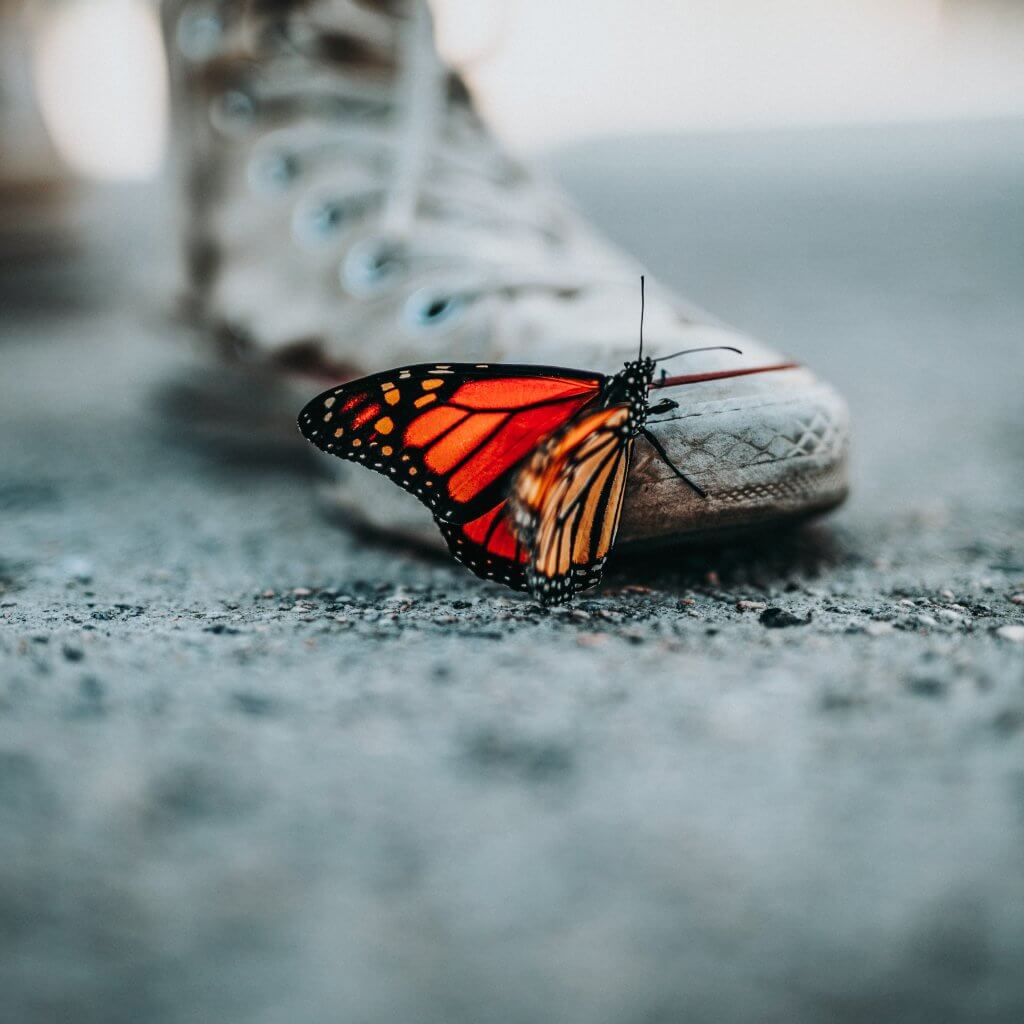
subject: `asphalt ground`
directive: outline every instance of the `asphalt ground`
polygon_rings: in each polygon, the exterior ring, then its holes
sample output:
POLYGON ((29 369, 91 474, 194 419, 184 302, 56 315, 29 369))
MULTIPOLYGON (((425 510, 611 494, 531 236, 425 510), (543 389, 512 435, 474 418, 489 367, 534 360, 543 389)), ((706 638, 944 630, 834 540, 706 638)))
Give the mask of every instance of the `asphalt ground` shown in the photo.
POLYGON ((855 423, 854 484, 849 504, 820 524, 735 545, 616 561, 603 591, 551 612, 447 563, 352 534, 321 513, 314 452, 214 445, 195 423, 167 416, 196 361, 159 299, 167 242, 154 193, 107 195, 95 205, 98 235, 76 263, 5 288, 0 401, 0 1021, 489 1022, 1012 1022, 1024 1014, 1024 595, 1024 124, 1003 122, 592 143, 551 157, 552 169, 605 229, 698 302, 812 365, 849 397, 855 423))

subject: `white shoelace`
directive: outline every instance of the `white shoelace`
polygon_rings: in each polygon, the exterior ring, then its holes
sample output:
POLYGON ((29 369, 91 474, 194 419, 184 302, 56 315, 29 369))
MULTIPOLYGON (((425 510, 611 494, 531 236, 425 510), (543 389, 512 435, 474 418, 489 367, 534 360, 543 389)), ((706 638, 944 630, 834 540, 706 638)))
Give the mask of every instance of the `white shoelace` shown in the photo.
MULTIPOLYGON (((308 186, 293 208, 293 235, 300 246, 334 246, 340 255, 339 285, 354 298, 368 298, 406 291, 402 319, 413 330, 450 322, 471 303, 485 296, 537 290, 572 297, 596 287, 636 287, 621 265, 588 265, 566 254, 556 211, 563 200, 531 180, 472 123, 470 112, 448 108, 449 73, 436 54, 431 16, 425 2, 418 0, 401 26, 398 79, 389 86, 337 70, 311 71, 308 56, 299 48, 294 77, 275 68, 274 77, 254 82, 252 94, 229 91, 212 108, 216 126, 229 133, 251 130, 263 108, 339 112, 335 118, 295 123, 263 132, 248 166, 250 185, 258 192, 286 190, 315 168, 321 183, 308 186), (386 121, 387 112, 397 112, 397 123, 386 121)), ((191 59, 213 53, 216 37, 215 8, 203 7, 184 12, 182 22, 191 17, 191 35, 178 30, 180 40, 200 40, 191 59)))

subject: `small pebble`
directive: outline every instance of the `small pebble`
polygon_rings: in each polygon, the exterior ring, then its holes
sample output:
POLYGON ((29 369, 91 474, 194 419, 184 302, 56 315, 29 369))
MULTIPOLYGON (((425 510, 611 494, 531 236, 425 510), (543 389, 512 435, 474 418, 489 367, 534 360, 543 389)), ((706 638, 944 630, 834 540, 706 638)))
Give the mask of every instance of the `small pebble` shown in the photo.
POLYGON ((705 581, 709 586, 716 587, 720 586, 720 578, 718 572, 711 570, 705 574, 705 581))
POLYGON ((1024 644, 1024 625, 1020 624, 1009 624, 998 627, 995 631, 996 636, 1005 641, 1016 644, 1024 644))
POLYGON ((274 702, 268 698, 257 694, 239 692, 232 695, 232 701, 237 710, 249 715, 256 717, 267 715, 274 711, 274 702))
POLYGON ((269 599, 273 598, 277 595, 274 590, 268 588, 263 591, 261 595, 263 599, 269 599))
POLYGON ((205 627, 203 631, 216 635, 237 635, 240 631, 235 628, 222 623, 218 623, 205 627))
POLYGON ((744 612, 759 612, 764 611, 767 607, 765 602, 753 600, 739 600, 735 606, 737 611, 744 612))
POLYGON ((759 620, 766 628, 783 628, 806 625, 810 623, 812 619, 810 612, 806 618, 801 618, 784 609, 772 606, 761 613, 759 620))
POLYGON ((945 588, 940 591, 940 597, 944 600, 949 601, 953 601, 955 598, 955 594, 951 589, 945 588))
POLYGON ((906 688, 914 695, 933 698, 945 695, 947 688, 946 683, 939 679, 932 677, 917 677, 907 681, 906 688))
POLYGON ((311 596, 313 592, 312 590, 306 587, 297 587, 292 590, 293 595, 297 598, 303 598, 311 596))
POLYGON ((829 692, 822 696, 820 705, 823 711, 843 711, 852 709, 863 703, 863 698, 856 695, 847 693, 829 692))
POLYGON ((950 609, 936 609, 934 614, 936 619, 950 623, 962 624, 965 620, 964 616, 950 609))
POLYGON ((1024 593, 1017 593, 1012 595, 1009 599, 1013 604, 1018 605, 1024 605, 1024 593))
POLYGON ((65 644, 62 649, 63 656, 67 661, 76 662, 83 660, 84 656, 84 651, 80 647, 69 644, 65 644))

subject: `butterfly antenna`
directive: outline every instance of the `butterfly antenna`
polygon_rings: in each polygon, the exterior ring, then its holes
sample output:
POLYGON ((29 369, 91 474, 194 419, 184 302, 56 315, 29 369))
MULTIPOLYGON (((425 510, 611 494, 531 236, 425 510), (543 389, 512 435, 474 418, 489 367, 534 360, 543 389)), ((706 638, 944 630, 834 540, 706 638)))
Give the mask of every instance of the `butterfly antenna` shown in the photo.
POLYGON ((661 362, 682 356, 701 352, 722 350, 729 351, 742 355, 742 350, 731 346, 726 346, 711 346, 694 348, 680 351, 655 359, 655 362, 661 362))
POLYGON ((640 327, 639 334, 639 345, 638 360, 642 359, 643 355, 643 332, 645 305, 645 275, 640 275, 641 295, 640 327))

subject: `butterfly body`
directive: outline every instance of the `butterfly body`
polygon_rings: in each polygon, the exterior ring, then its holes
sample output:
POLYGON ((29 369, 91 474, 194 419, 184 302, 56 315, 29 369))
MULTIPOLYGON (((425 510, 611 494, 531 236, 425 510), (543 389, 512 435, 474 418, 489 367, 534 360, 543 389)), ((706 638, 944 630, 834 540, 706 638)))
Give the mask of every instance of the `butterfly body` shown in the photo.
POLYGON ((648 394, 653 381, 656 367, 655 360, 648 358, 640 358, 625 363, 622 371, 606 378, 601 390, 600 403, 605 408, 617 405, 625 406, 628 410, 626 427, 634 437, 641 432, 646 423, 649 408, 648 401, 648 394))

